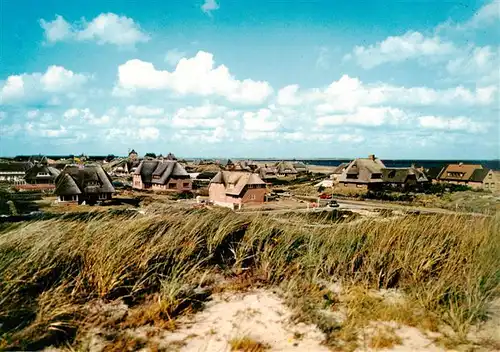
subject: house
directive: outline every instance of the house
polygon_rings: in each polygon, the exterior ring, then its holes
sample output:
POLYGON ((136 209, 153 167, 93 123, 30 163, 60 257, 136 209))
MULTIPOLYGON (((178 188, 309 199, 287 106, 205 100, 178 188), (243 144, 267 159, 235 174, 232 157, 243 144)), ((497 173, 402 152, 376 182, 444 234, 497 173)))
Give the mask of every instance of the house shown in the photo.
POLYGON ((0 182, 6 182, 14 184, 24 184, 25 182, 24 178, 27 171, 35 165, 31 162, 0 162, 0 182))
POLYGON ((112 200, 112 196, 115 191, 110 177, 103 169, 100 165, 94 164, 90 165, 67 165, 61 173, 57 177, 55 181, 56 185, 55 193, 58 197, 58 202, 65 202, 80 203, 85 202, 92 205, 98 201, 112 200))
POLYGON ((385 187, 400 189, 404 190, 417 189, 421 189, 424 185, 429 183, 429 180, 425 174, 422 169, 412 166, 410 167, 402 167, 386 168, 382 169, 382 177, 385 187))
POLYGON ((179 162, 171 160, 143 160, 134 172, 133 179, 133 188, 143 190, 147 189, 179 192, 192 191, 192 181, 189 175, 184 168, 179 162))
POLYGON ((375 155, 369 155, 369 158, 358 158, 350 162, 346 168, 342 172, 338 179, 338 186, 344 188, 358 188, 366 190, 380 187, 383 183, 382 174, 382 169, 386 168, 381 160, 375 157, 375 155))
POLYGON ((261 167, 256 171, 259 175, 262 180, 267 181, 271 181, 276 179, 277 177, 277 171, 278 171, 276 167, 269 167, 266 165, 263 167, 261 167))
POLYGON ((27 170, 24 178, 26 183, 34 185, 51 184, 55 184, 55 181, 60 172, 57 168, 48 165, 47 159, 42 159, 42 161, 35 163, 33 167, 27 170))
POLYGON ((280 177, 289 177, 294 178, 296 177, 298 173, 296 169, 294 168, 292 163, 291 163, 283 161, 276 163, 276 165, 275 166, 277 170, 277 176, 280 177))
POLYGON ((347 167, 350 164, 348 163, 342 163, 335 168, 330 176, 330 179, 334 181, 333 182, 334 185, 338 183, 338 180, 340 176, 347 167))
POLYGON ((240 209, 245 204, 253 203, 256 204, 264 202, 267 191, 266 184, 256 173, 233 171, 220 171, 211 181, 209 187, 209 198, 212 203, 216 205, 227 207, 234 209, 236 208, 240 209))
POLYGON ((495 191, 496 189, 495 179, 492 170, 477 164, 466 164, 460 163, 458 164, 450 164, 444 167, 436 179, 440 183, 445 183, 469 186, 470 187, 476 189, 483 189, 495 191))
POLYGON ((300 161, 297 161, 292 163, 292 167, 296 170, 298 174, 301 174, 308 173, 308 168, 306 164, 300 161))
POLYGON ((167 160, 174 161, 178 160, 174 154, 170 153, 163 159, 167 160))
POLYGON ((138 157, 138 153, 133 149, 129 152, 128 157, 131 160, 136 160, 138 157))

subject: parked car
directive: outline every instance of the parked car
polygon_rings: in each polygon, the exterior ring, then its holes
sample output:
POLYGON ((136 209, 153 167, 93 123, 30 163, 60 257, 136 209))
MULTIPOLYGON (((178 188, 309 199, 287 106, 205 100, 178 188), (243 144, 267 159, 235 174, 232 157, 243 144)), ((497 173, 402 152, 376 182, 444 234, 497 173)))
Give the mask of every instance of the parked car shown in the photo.
POLYGON ((321 199, 331 199, 332 197, 332 195, 330 194, 323 193, 318 197, 321 199))

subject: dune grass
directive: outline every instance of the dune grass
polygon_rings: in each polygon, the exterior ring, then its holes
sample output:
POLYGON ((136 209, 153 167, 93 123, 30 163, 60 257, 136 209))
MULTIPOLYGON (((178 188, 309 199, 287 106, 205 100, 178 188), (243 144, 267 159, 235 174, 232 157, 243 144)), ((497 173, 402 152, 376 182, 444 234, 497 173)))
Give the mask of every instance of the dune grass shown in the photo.
MULTIPOLYGON (((345 333, 365 324, 363 320, 375 319, 416 320, 412 310, 407 316, 361 300, 353 300, 345 328, 323 320, 315 311, 318 306, 329 309, 335 306, 335 298, 317 282, 339 280, 349 285, 367 288, 399 288, 408 295, 409 309, 421 309, 423 317, 433 317, 437 323, 449 324, 460 336, 465 336, 469 325, 485 318, 486 302, 499 293, 500 271, 500 217, 476 217, 444 215, 411 216, 393 221, 357 221, 348 225, 308 227, 303 225, 315 220, 303 217, 292 223, 277 221, 268 216, 239 214, 224 210, 189 210, 166 207, 144 215, 132 213, 93 213, 0 227, 0 349, 39 349, 52 344, 76 344, 79 336, 93 323, 89 319, 89 301, 122 299, 132 308, 126 318, 116 323, 123 327, 157 323, 168 329, 174 329, 176 316, 198 309, 206 296, 199 293, 199 288, 220 286, 215 274, 237 283, 236 287, 255 284, 282 287, 290 304, 305 318, 317 323, 327 336, 327 343, 334 343, 335 337, 348 338, 345 333)), ((331 225, 333 221, 318 219, 322 223, 331 225)))

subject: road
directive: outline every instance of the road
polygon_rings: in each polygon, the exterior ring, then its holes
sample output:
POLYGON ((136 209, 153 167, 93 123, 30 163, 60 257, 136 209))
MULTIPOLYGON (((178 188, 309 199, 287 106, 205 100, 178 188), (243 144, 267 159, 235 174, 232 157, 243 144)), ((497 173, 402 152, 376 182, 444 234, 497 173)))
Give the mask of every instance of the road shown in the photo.
POLYGON ((336 200, 340 207, 336 208, 325 207, 313 208, 302 208, 298 209, 296 208, 269 210, 255 210, 241 211, 242 213, 259 214, 257 213, 276 214, 293 212, 302 213, 316 211, 322 211, 336 209, 342 209, 354 211, 358 210, 373 211, 383 209, 400 211, 406 213, 435 214, 457 214, 462 215, 485 216, 489 216, 481 213, 475 213, 459 212, 451 210, 439 208, 434 208, 411 206, 389 203, 349 200, 336 200))

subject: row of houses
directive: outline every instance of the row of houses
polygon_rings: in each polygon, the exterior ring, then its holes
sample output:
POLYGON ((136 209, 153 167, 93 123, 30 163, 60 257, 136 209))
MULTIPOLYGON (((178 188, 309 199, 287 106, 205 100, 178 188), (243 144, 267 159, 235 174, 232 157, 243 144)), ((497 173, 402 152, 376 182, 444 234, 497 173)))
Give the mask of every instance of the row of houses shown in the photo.
POLYGON ((419 189, 432 182, 438 183, 462 185, 477 189, 496 190, 496 185, 492 169, 490 169, 478 164, 449 164, 439 169, 438 173, 433 173, 426 170, 414 166, 406 167, 386 167, 382 161, 374 155, 369 155, 368 158, 358 158, 348 163, 341 164, 335 169, 328 182, 322 182, 321 185, 326 186, 334 186, 342 188, 371 189, 379 189, 385 187, 401 189, 419 189))

